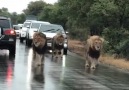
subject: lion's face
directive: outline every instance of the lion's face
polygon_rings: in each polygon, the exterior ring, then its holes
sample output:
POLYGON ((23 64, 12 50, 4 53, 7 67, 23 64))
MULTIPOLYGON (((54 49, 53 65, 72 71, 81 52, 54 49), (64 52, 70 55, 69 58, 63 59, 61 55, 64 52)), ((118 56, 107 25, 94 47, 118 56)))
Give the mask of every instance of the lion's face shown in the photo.
POLYGON ((87 39, 88 43, 91 47, 92 48, 98 51, 100 51, 102 48, 104 39, 98 36, 91 36, 88 40, 87 39))
POLYGON ((44 47, 46 42, 46 37, 43 33, 37 32, 36 32, 33 37, 33 45, 34 43, 35 47, 40 48, 44 47))
POLYGON ((94 49, 98 51, 100 51, 102 47, 102 42, 99 38, 97 41, 96 39, 93 43, 94 49))
POLYGON ((56 44, 61 45, 63 45, 64 41, 64 38, 62 34, 60 37, 59 35, 56 39, 56 44))

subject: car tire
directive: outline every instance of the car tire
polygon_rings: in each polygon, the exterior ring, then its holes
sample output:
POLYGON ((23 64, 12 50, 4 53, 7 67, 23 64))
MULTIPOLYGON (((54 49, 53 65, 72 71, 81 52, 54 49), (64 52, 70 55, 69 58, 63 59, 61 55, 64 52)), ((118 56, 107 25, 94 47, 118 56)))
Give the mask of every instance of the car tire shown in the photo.
POLYGON ((63 50, 63 54, 66 55, 67 55, 67 48, 64 48, 63 50))
POLYGON ((20 37, 20 42, 23 43, 23 38, 20 37))
POLYGON ((30 46, 29 47, 32 45, 32 41, 27 38, 26 39, 26 46, 30 46))
POLYGON ((28 40, 28 46, 31 46, 32 45, 32 41, 30 40, 28 40))
POLYGON ((26 36, 25 43, 26 41, 26 46, 28 46, 28 38, 26 36))
POLYGON ((11 56, 15 56, 16 50, 16 46, 11 46, 9 49, 9 55, 11 56))

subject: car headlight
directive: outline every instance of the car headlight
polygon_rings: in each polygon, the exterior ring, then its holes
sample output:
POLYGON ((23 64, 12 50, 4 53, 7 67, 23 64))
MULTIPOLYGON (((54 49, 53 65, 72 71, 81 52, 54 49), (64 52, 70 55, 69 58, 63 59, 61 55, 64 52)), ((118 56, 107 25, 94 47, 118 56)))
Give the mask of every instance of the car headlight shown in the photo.
POLYGON ((28 35, 33 36, 34 32, 30 32, 30 34, 28 35))
POLYGON ((67 43, 69 41, 66 39, 65 38, 64 43, 67 43))

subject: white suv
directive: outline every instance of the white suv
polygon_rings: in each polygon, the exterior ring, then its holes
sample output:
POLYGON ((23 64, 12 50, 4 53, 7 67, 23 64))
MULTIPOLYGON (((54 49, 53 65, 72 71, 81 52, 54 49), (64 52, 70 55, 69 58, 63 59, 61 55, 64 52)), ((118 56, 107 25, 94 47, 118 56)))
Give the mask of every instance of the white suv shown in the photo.
POLYGON ((59 32, 62 33, 65 38, 64 45, 63 53, 66 55, 67 55, 68 43, 67 35, 66 34, 62 26, 60 25, 54 24, 50 24, 44 25, 46 24, 41 24, 41 25, 38 30, 38 32, 41 32, 45 34, 47 38, 47 44, 48 50, 51 50, 52 48, 52 40, 55 35, 59 32))
POLYGON ((31 46, 34 32, 38 32, 37 31, 41 24, 46 24, 44 25, 49 24, 51 24, 49 22, 41 21, 33 21, 30 23, 30 27, 26 27, 28 28, 26 31, 26 39, 25 37, 26 41, 26 45, 29 46, 31 46))
POLYGON ((26 20, 23 24, 22 29, 21 29, 19 37, 21 43, 22 42, 25 40, 26 36, 27 27, 30 27, 31 22, 36 20, 26 20))

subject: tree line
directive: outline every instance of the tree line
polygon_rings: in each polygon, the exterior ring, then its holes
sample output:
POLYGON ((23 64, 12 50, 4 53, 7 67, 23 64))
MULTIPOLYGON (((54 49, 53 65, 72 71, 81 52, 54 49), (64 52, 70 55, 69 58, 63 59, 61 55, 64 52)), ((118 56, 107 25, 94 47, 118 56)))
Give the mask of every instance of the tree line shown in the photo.
POLYGON ((128 55, 129 50, 128 46, 129 42, 129 0, 58 0, 58 2, 54 4, 48 4, 41 0, 38 1, 32 2, 29 3, 27 8, 24 10, 22 11, 25 12, 21 14, 13 13, 9 13, 7 9, 5 8, 0 9, 0 14, 9 15, 12 19, 14 23, 23 23, 25 19, 26 15, 33 15, 37 16, 38 20, 47 21, 48 21, 51 23, 61 24, 64 28, 65 30, 69 31, 71 38, 82 40, 86 40, 89 34, 90 35, 99 35, 105 38, 104 52, 110 54, 116 54, 120 56, 120 57, 129 58, 129 53, 128 55))

